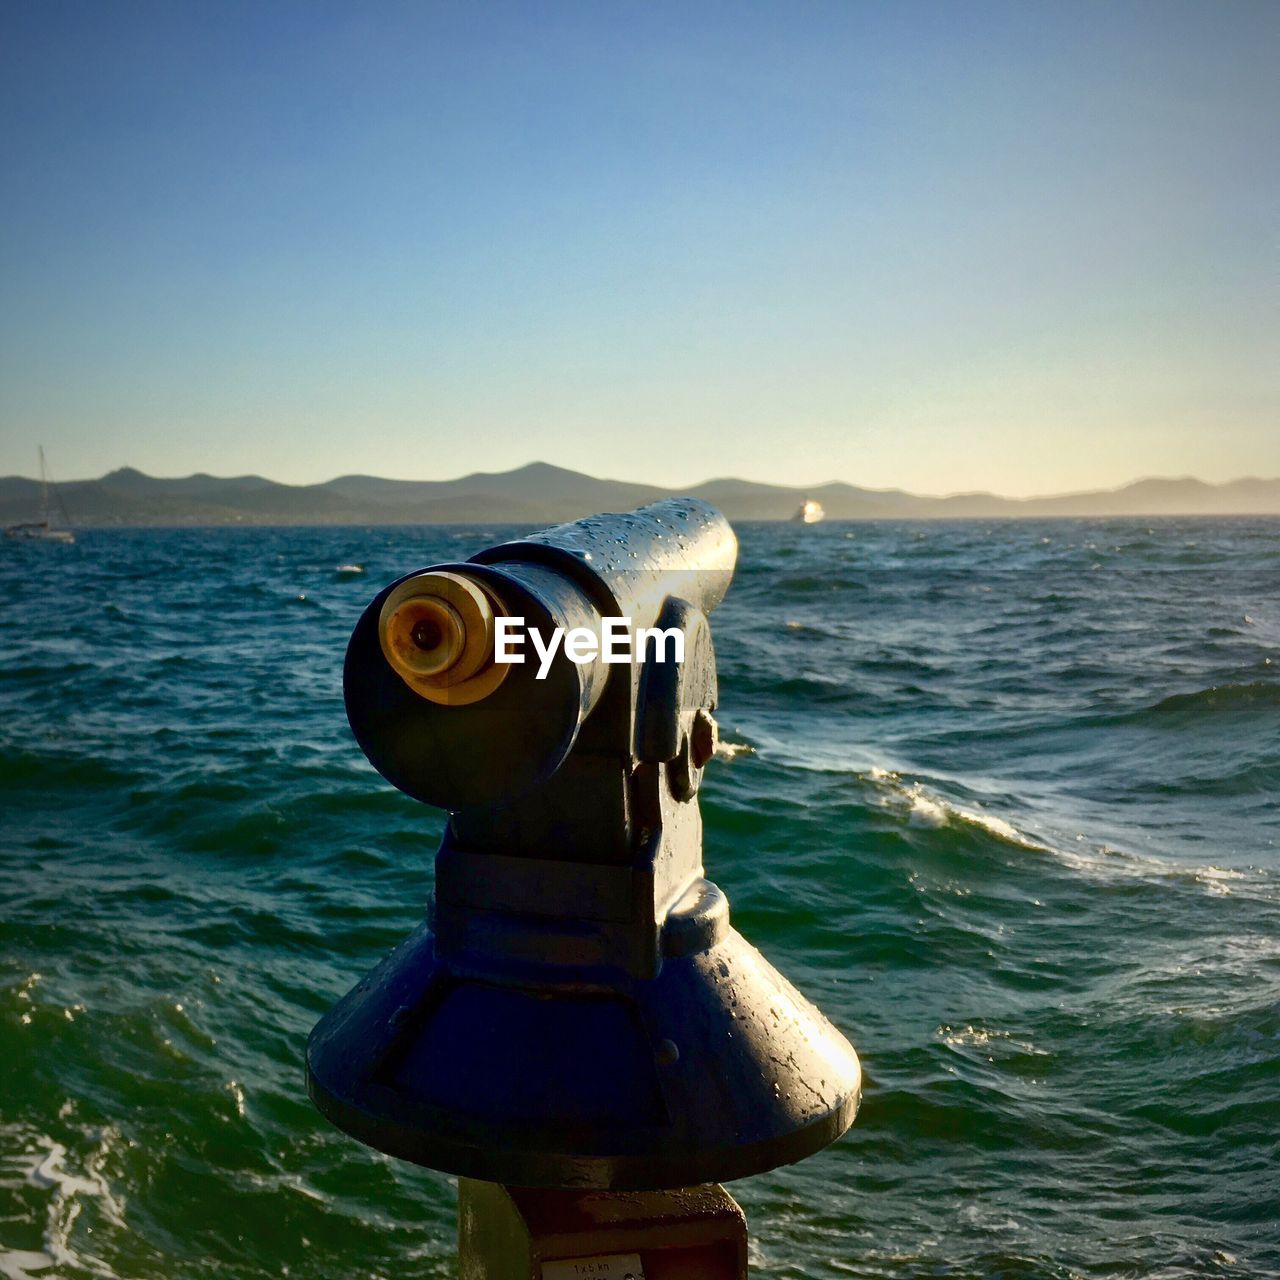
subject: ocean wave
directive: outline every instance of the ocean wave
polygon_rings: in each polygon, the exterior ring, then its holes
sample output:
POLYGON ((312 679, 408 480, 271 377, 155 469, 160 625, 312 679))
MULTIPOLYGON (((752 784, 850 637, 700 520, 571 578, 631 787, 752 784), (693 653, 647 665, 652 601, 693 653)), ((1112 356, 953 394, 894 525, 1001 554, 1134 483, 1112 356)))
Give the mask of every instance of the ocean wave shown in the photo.
POLYGON ((1001 845, 1049 856, 1056 864, 1100 882, 1147 881, 1194 888, 1211 896, 1227 896, 1244 891, 1263 901, 1280 900, 1280 879, 1260 869, 1245 869, 1138 852, 1078 834, 1074 840, 1042 828, 1033 834, 1006 816, 985 807, 973 782, 954 777, 947 780, 913 777, 908 770, 857 761, 839 763, 824 755, 786 753, 770 748, 765 752, 771 761, 783 756, 788 767, 844 774, 870 789, 873 805, 903 818, 908 828, 974 832, 1001 845), (965 790, 970 798, 960 801, 945 794, 944 786, 965 790))
MULTIPOLYGON (((74 1231, 87 1203, 93 1202, 96 1220, 116 1230, 126 1232, 125 1203, 109 1183, 103 1168, 121 1137, 114 1127, 80 1127, 80 1151, 74 1154, 67 1145, 25 1125, 0 1125, 0 1188, 11 1192, 33 1188, 37 1212, 43 1215, 42 1249, 10 1248, 0 1239, 0 1276, 7 1280, 51 1280, 50 1268, 56 1276, 69 1272, 101 1280, 117 1280, 117 1273, 102 1259, 71 1243, 74 1231)), ((62 1118, 75 1109, 70 1100, 63 1105, 62 1118)))
POLYGON ((1142 880, 1160 881, 1199 889, 1212 896, 1229 896, 1240 886, 1247 885, 1265 899, 1274 896, 1278 888, 1265 873, 1207 864, 1186 863, 1174 859, 1117 848, 1107 843, 1092 844, 1081 838, 1076 849, 1058 847, 1049 849, 1061 863, 1100 881, 1142 880))
POLYGON ((17 686, 42 683, 50 681, 61 683, 71 677, 98 670, 98 664, 86 661, 67 660, 55 662, 31 663, 20 665, 11 662, 0 665, 0 682, 17 686))
POLYGON ((852 748, 844 757, 819 750, 788 749, 771 742, 761 748, 768 760, 808 771, 842 774, 858 780, 871 790, 874 805, 904 815, 910 826, 927 828, 970 827, 1005 843, 1028 849, 1048 850, 1044 842, 1020 829, 1009 819, 985 810, 977 799, 967 804, 949 799, 936 787, 919 778, 903 777, 910 771, 875 762, 868 752, 852 748))
POLYGON ((71 790, 116 790, 136 784, 143 776, 135 769, 125 767, 119 762, 86 752, 39 750, 13 744, 0 744, 0 790, 27 791, 33 784, 55 791, 63 786, 71 790))
POLYGON ((1030 849, 1045 849, 1045 845, 1020 831, 1010 822, 995 815, 954 804, 935 793, 930 793, 921 782, 902 785, 894 776, 886 775, 896 801, 900 800, 908 806, 908 820, 913 826, 938 827, 953 825, 974 827, 1007 843, 1030 849))
POLYGON ((1267 680, 1244 683, 1225 683, 1167 696, 1150 705, 1109 718, 1111 723, 1125 723, 1173 728, 1194 727, 1206 722, 1251 716, 1261 713, 1280 713, 1280 681, 1267 680))

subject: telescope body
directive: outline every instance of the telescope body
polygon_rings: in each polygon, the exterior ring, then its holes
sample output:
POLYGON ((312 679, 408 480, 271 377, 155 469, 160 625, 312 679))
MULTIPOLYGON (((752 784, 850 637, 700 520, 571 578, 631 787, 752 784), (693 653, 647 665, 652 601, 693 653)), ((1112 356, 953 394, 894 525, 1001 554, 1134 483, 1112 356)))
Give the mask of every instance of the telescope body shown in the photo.
POLYGON ((487 549, 465 563, 429 567, 388 586, 365 610, 351 638, 343 676, 348 716, 356 738, 376 768, 400 790, 449 811, 426 920, 322 1019, 308 1042, 308 1086, 317 1107, 336 1124, 381 1151, 468 1178, 528 1187, 622 1190, 671 1188, 738 1178, 802 1158, 835 1140, 855 1118, 861 1070, 851 1045, 730 924, 728 900, 704 874, 698 788, 715 746, 716 669, 708 615, 725 595, 736 559, 736 540, 725 518, 703 502, 679 498, 623 515, 597 516, 487 549), (579 626, 598 633, 608 617, 682 634, 683 662, 662 661, 648 648, 628 663, 574 662, 560 650, 541 679, 529 661, 497 675, 484 658, 495 617, 517 617, 542 636, 579 626))

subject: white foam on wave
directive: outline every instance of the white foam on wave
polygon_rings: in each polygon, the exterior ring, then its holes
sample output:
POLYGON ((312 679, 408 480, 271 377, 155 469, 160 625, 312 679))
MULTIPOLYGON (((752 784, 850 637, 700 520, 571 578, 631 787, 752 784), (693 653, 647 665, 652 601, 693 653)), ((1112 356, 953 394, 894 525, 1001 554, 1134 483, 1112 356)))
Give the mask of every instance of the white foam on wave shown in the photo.
POLYGON ((1232 884, 1252 879, 1245 871, 1206 864, 1189 864, 1172 859, 1115 848, 1107 843, 1091 844, 1080 834, 1077 849, 1059 848, 1051 850, 1060 862, 1095 879, 1112 881, 1128 879, 1167 880, 1197 885, 1213 896, 1227 896, 1233 892, 1232 884))
POLYGON ((969 1024, 959 1028, 944 1024, 937 1028, 935 1033, 950 1049, 973 1048, 985 1051, 1004 1045, 1023 1054, 1040 1057, 1051 1056, 1049 1051, 1036 1047, 1029 1039, 1019 1039, 1010 1031, 987 1027, 979 1027, 969 1024))
POLYGON ((25 1185, 48 1193, 41 1251, 9 1248, 0 1240, 0 1277, 4 1280, 53 1280, 60 1268, 72 1268, 102 1280, 120 1280, 116 1273, 104 1260, 72 1246, 71 1234, 88 1198, 93 1200, 100 1215, 112 1226, 125 1229, 124 1202, 112 1191, 102 1169, 120 1133, 110 1126, 99 1129, 84 1128, 83 1133, 92 1146, 75 1171, 67 1167, 70 1153, 64 1144, 25 1126, 0 1126, 0 1185, 15 1190, 25 1185))
POLYGON ((250 1170, 244 1170, 237 1175, 256 1189, 274 1193, 283 1190, 291 1191, 313 1202, 324 1205, 333 1204, 333 1197, 317 1189, 299 1174, 282 1172, 266 1175, 250 1170))
POLYGON ((918 827, 942 827, 948 825, 968 825, 978 827, 1006 842, 1026 848, 1045 850, 1048 846, 1023 832, 1008 820, 979 808, 962 806, 931 790, 920 780, 904 781, 905 769, 874 758, 862 748, 851 747, 847 754, 837 755, 829 750, 781 745, 762 736, 761 753, 788 766, 823 773, 839 773, 874 785, 880 806, 904 812, 910 825, 918 827))
POLYGON ((57 1265, 56 1259, 44 1251, 5 1250, 0 1245, 0 1276, 7 1280, 53 1280, 47 1273, 50 1268, 57 1265))
MULTIPOLYGON (((853 746, 845 752, 785 744, 757 732, 760 754, 787 767, 851 777, 873 786, 879 807, 902 814, 909 825, 917 828, 970 827, 981 829, 1007 845, 1051 856, 1057 863, 1101 882, 1134 879, 1174 882, 1194 886, 1213 896, 1228 896, 1244 891, 1271 901, 1280 900, 1280 884, 1273 876, 1209 864, 1196 864, 1115 847, 1106 841, 1092 841, 1082 832, 1073 840, 1062 829, 1071 816, 1054 810, 1047 832, 1033 835, 975 802, 964 805, 949 799, 912 773, 908 767, 872 757, 865 749, 853 746)), ((992 780, 976 780, 966 776, 946 775, 944 779, 968 791, 999 791, 992 780)))
POLYGON ((928 789, 922 781, 904 782, 899 773, 877 769, 868 774, 868 779, 878 784, 883 793, 882 802, 886 807, 905 811, 909 825, 920 827, 972 826, 982 830, 1005 842, 1025 848, 1046 851, 1048 846, 1018 829, 1006 819, 980 809, 962 806, 928 789))
POLYGON ((1275 886, 1258 881, 1245 871, 1209 864, 1190 864, 1173 859, 1119 849, 1105 842, 1092 843, 1080 832, 1073 848, 1064 840, 1033 837, 1003 818, 989 812, 957 804, 930 790, 920 781, 904 782, 899 773, 879 768, 868 771, 865 777, 886 790, 885 806, 905 811, 909 825, 920 827, 939 827, 962 824, 978 827, 1011 845, 1051 856, 1058 863, 1100 881, 1135 879, 1172 881, 1196 886, 1212 896, 1229 896, 1243 881, 1271 896, 1275 886))

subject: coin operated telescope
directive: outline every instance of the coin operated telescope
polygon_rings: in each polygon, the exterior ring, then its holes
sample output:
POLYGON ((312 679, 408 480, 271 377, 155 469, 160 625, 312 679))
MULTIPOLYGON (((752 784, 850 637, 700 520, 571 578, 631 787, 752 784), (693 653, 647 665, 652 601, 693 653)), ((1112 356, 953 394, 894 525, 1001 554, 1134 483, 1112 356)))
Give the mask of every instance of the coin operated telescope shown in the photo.
POLYGON ((727 898, 704 874, 698 788, 716 745, 717 676, 708 616, 729 588, 738 548, 728 521, 705 502, 681 498, 567 524, 399 579, 367 607, 349 642, 344 677, 347 714, 358 742, 378 771, 403 792, 449 812, 426 920, 317 1023, 307 1047, 307 1087, 318 1109, 337 1126, 380 1151, 460 1177, 460 1246, 463 1280, 536 1280, 745 1276, 745 1220, 719 1184, 802 1159, 837 1139, 854 1120, 862 1082, 857 1055, 840 1033, 731 927, 727 898), (495 662, 499 618, 519 618, 544 652, 556 628, 606 634, 606 618, 656 631, 624 662, 557 650, 547 664, 495 662))

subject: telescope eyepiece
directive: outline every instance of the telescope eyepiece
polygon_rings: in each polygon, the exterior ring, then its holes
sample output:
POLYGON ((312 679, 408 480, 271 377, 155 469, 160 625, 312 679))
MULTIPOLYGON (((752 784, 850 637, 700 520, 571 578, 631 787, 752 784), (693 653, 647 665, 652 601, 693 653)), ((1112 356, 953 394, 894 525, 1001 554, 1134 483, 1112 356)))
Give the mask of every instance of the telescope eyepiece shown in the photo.
POLYGON ((382 653, 397 675, 417 694, 441 705, 466 705, 488 696, 505 678, 508 667, 494 663, 494 618, 503 608, 489 588, 456 571, 433 570, 409 577, 387 596, 380 611, 378 631, 382 653))

